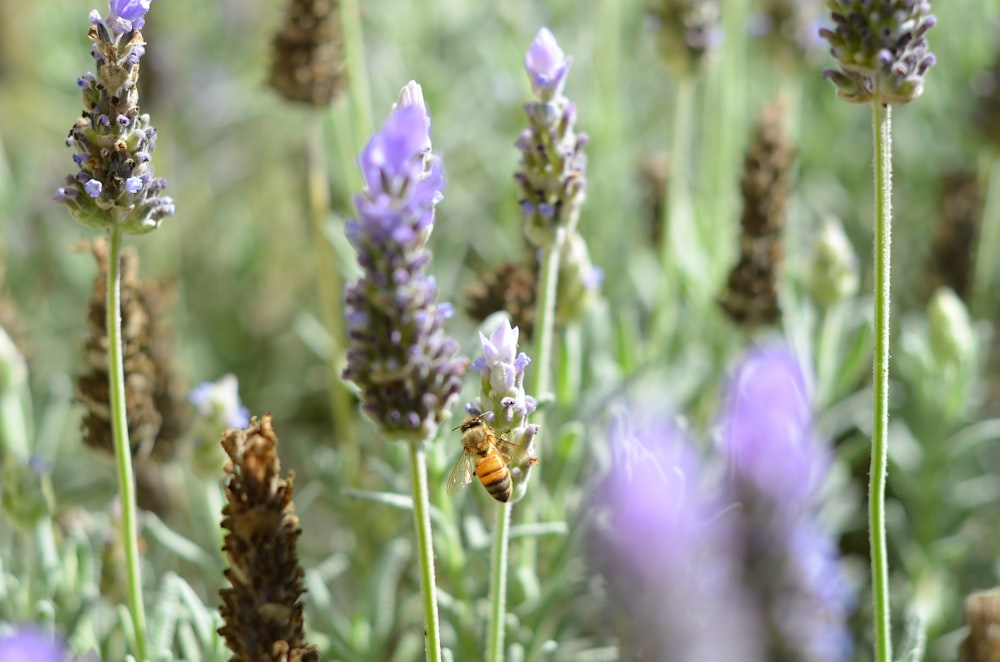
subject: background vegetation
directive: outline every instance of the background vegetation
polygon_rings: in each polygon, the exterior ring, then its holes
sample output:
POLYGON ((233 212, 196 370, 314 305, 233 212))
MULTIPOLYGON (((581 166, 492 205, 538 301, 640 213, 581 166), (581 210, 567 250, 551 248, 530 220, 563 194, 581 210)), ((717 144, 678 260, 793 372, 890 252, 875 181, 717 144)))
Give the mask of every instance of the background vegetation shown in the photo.
MULTIPOLYGON (((484 3, 463 0, 373 1, 363 4, 364 46, 375 126, 382 122, 403 84, 414 78, 422 87, 449 182, 431 243, 441 296, 462 308, 469 285, 507 259, 526 261, 514 173, 529 86, 521 65, 537 28, 547 24, 574 61, 565 92, 577 104, 578 128, 588 134, 588 193, 579 227, 605 277, 600 298, 562 341, 556 401, 549 409, 541 470, 527 497, 540 524, 526 530, 515 507, 509 598, 511 659, 614 659, 614 635, 599 581, 585 564, 579 531, 587 495, 606 464, 608 415, 629 393, 651 396, 707 440, 728 366, 746 345, 780 333, 810 364, 820 391, 818 427, 838 450, 827 510, 864 599, 867 579, 864 509, 870 412, 871 131, 869 109, 841 103, 819 71, 832 63, 821 44, 790 66, 779 66, 747 26, 764 1, 725 3, 722 41, 700 80, 694 209, 710 235, 689 250, 703 278, 672 305, 670 336, 659 338, 648 331, 661 299, 653 203, 640 172, 643 161, 668 152, 676 84, 661 63, 640 2, 615 0, 484 3), (797 163, 788 216, 780 327, 752 337, 735 328, 714 303, 738 252, 740 164, 760 108, 782 91, 789 97, 797 163), (861 293, 840 306, 836 325, 809 292, 813 242, 826 215, 839 216, 860 259, 861 293)), ((296 502, 304 533, 299 548, 307 575, 307 632, 328 659, 417 660, 424 645, 410 513, 391 497, 410 491, 405 448, 382 441, 360 415, 344 439, 330 435, 325 351, 306 205, 304 111, 286 103, 264 85, 282 2, 158 0, 148 16, 141 100, 160 134, 154 162, 179 210, 157 232, 128 241, 139 253, 143 278, 169 280, 177 294, 167 322, 177 340, 173 360, 187 385, 237 374, 243 401, 253 414, 273 413, 284 467, 296 470, 296 502)), ((82 445, 72 382, 79 372, 94 261, 71 247, 94 233, 76 224, 51 196, 73 165, 62 140, 80 110, 76 79, 89 65, 85 4, 60 0, 17 4, 1 0, 0 16, 0 295, 18 315, 12 327, 30 364, 30 387, 21 396, 32 430, 33 466, 3 465, 0 528, 0 621, 53 623, 78 652, 96 648, 107 659, 122 659, 114 522, 115 473, 111 463, 82 445)), ((986 194, 999 136, 983 136, 974 117, 991 85, 1000 2, 957 0, 935 6, 938 24, 928 37, 939 64, 930 71, 924 97, 895 111, 894 360, 890 538, 895 614, 901 637, 910 616, 918 613, 929 637, 927 660, 953 659, 962 631, 961 601, 970 590, 997 585, 999 468, 996 373, 988 359, 998 307, 995 248, 984 247, 973 310, 975 349, 952 367, 932 343, 926 313, 929 254, 949 172, 971 170, 986 194), (951 393, 959 403, 940 417, 929 414, 951 393)), ((160 646, 179 659, 226 659, 215 632, 222 573, 217 437, 193 440, 193 460, 164 474, 187 499, 162 517, 144 516, 148 612, 160 646)), ((457 660, 476 660, 483 645, 492 504, 479 488, 448 500, 442 486, 461 448, 456 432, 428 446, 445 645, 457 660)), ((356 123, 342 101, 330 109, 331 233, 345 277, 354 274, 353 257, 340 230, 360 181, 352 162, 365 137, 333 130, 356 123)), ((477 355, 479 322, 459 313, 448 328, 468 356, 477 355)), ((869 655, 865 599, 856 619, 856 659, 869 655)), ((994 237, 1000 214, 987 203, 983 234, 994 237)), ((478 380, 469 379, 462 403, 474 397, 478 380)))

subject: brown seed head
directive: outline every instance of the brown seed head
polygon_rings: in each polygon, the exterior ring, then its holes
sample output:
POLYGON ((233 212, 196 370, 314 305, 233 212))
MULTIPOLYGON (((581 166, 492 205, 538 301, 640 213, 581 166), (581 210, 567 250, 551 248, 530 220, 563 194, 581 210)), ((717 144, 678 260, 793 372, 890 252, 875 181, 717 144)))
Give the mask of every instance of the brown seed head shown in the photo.
POLYGON ((296 546, 301 531, 292 500, 294 472, 282 479, 276 448, 278 442, 270 414, 260 418, 254 417, 246 430, 229 429, 223 434, 222 445, 228 457, 224 470, 226 477, 222 528, 227 531, 223 548, 230 565, 224 573, 231 586, 220 590, 221 604, 220 611, 225 623, 219 630, 233 654, 230 662, 319 662, 317 647, 306 644, 301 597, 305 591, 302 581, 304 573, 299 563, 296 546))
POLYGON ((274 51, 269 81, 270 86, 289 101, 304 103, 318 107, 325 106, 342 94, 346 87, 347 76, 338 0, 291 0, 283 25, 275 35, 273 42, 274 51))
POLYGON ((778 270, 783 256, 782 236, 786 221, 785 214, 794 152, 786 137, 784 128, 785 104, 779 100, 762 110, 754 141, 745 156, 741 187, 743 206, 741 218, 740 257, 730 274, 725 289, 720 297, 720 306, 737 325, 747 328, 777 323, 781 316, 777 291, 778 270))

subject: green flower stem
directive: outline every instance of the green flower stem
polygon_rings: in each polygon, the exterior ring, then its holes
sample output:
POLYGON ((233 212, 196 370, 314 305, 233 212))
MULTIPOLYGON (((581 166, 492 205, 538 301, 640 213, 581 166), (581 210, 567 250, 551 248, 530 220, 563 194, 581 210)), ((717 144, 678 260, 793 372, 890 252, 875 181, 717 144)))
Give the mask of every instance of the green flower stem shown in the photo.
MULTIPOLYGON (((531 391, 536 398, 545 398, 551 390, 552 358, 553 354, 552 349, 553 341, 559 267, 563 245, 568 234, 567 227, 560 227, 556 229, 552 246, 545 251, 542 258, 538 297, 536 305, 536 321, 535 330, 537 341, 535 349, 534 364, 536 368, 533 373, 534 381, 531 391)), ((571 218, 568 227, 575 225, 571 218)))
POLYGON ((984 192, 985 196, 980 234, 974 262, 973 298, 972 313, 977 319, 994 319, 996 310, 995 283, 995 272, 1000 262, 1000 155, 991 150, 980 163, 980 180, 985 188, 984 192))
MULTIPOLYGON (((542 259, 536 314, 535 332, 536 336, 532 393, 538 398, 546 398, 551 388, 552 352, 559 266, 563 246, 570 227, 575 226, 576 218, 571 218, 565 227, 556 228, 552 244, 544 252, 542 259)), ((492 568, 490 590, 491 617, 489 626, 488 657, 489 662, 500 662, 503 658, 505 627, 507 571, 511 503, 505 503, 498 507, 491 561, 492 568)), ((525 540, 524 560, 533 569, 537 553, 536 539, 530 538, 525 540)), ((526 499, 522 512, 525 523, 535 522, 538 518, 534 499, 526 499)), ((544 408, 535 414, 536 423, 544 430, 544 408)), ((539 467, 530 469, 538 481, 539 467)))
POLYGON ((695 226, 689 181, 686 174, 690 171, 690 137, 693 133, 696 77, 691 74, 677 81, 671 142, 669 171, 663 207, 664 215, 661 225, 660 260, 662 276, 660 301, 656 311, 650 348, 662 348, 672 336, 676 321, 678 285, 690 295, 690 286, 694 279, 702 277, 689 258, 700 252, 697 230, 695 226))
POLYGON ((109 228, 109 247, 107 277, 106 322, 107 327, 111 421, 120 492, 121 522, 121 536, 125 554, 129 611, 131 615, 134 633, 136 658, 141 662, 146 661, 146 625, 142 593, 137 525, 135 487, 127 420, 120 304, 120 260, 122 237, 121 226, 114 221, 109 228))
POLYGON ((875 348, 873 367, 874 395, 874 418, 869 492, 869 520, 875 628, 874 635, 875 662, 892 662, 885 507, 888 451, 888 403, 890 328, 891 179, 891 113, 889 105, 883 105, 877 94, 873 103, 873 121, 875 152, 875 190, 876 194, 875 235, 875 302, 874 306, 875 348))
POLYGON ((349 84, 349 97, 355 135, 354 154, 359 154, 362 150, 364 140, 373 133, 372 123, 371 96, 366 69, 359 0, 342 0, 341 7, 342 30, 349 84))
POLYGON ((330 374, 329 392, 334 438, 339 441, 349 439, 349 424, 353 417, 350 396, 340 377, 342 355, 345 345, 345 334, 342 309, 343 285, 336 263, 334 252, 325 227, 330 206, 322 118, 319 112, 311 112, 306 139, 308 154, 309 214, 312 231, 316 265, 319 277, 318 287, 322 319, 330 339, 327 361, 330 374))
POLYGON ((413 497, 413 505, 421 572, 421 587, 425 616, 425 634, 426 660, 436 662, 441 662, 442 658, 434 565, 434 555, 430 514, 429 491, 427 479, 426 457, 421 443, 408 443, 410 451, 413 497))
POLYGON ((512 504, 503 503, 498 505, 491 560, 492 569, 490 583, 489 599, 491 607, 488 637, 488 662, 502 662, 505 636, 506 590, 510 515, 512 504))

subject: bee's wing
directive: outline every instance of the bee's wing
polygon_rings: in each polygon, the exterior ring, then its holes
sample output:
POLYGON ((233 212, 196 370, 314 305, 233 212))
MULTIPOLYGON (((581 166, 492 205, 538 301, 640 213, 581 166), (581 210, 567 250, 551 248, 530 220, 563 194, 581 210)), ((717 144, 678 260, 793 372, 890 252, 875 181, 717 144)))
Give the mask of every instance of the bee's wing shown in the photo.
POLYGON ((498 438, 496 446, 503 457, 507 465, 511 467, 519 467, 528 464, 533 465, 538 464, 538 458, 530 454, 528 450, 509 441, 504 438, 498 438))
POLYGON ((446 487, 446 491, 449 496, 456 494, 462 488, 471 481, 474 470, 475 460, 473 456, 463 451, 462 455, 456 463, 447 480, 446 487))

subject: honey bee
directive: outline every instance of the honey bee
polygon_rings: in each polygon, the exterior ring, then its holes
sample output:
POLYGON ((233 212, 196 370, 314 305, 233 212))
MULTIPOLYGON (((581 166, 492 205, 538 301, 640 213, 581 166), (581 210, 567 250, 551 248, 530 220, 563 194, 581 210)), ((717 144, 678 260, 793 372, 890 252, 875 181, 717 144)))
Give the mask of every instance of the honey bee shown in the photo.
POLYGON ((506 503, 511 498, 513 487, 509 468, 527 464, 533 465, 538 463, 538 458, 529 454, 527 450, 508 441, 505 435, 498 436, 482 417, 473 415, 467 417, 458 428, 462 431, 463 452, 447 480, 446 490, 449 495, 453 495, 472 480, 473 470, 489 494, 498 501, 506 503))

